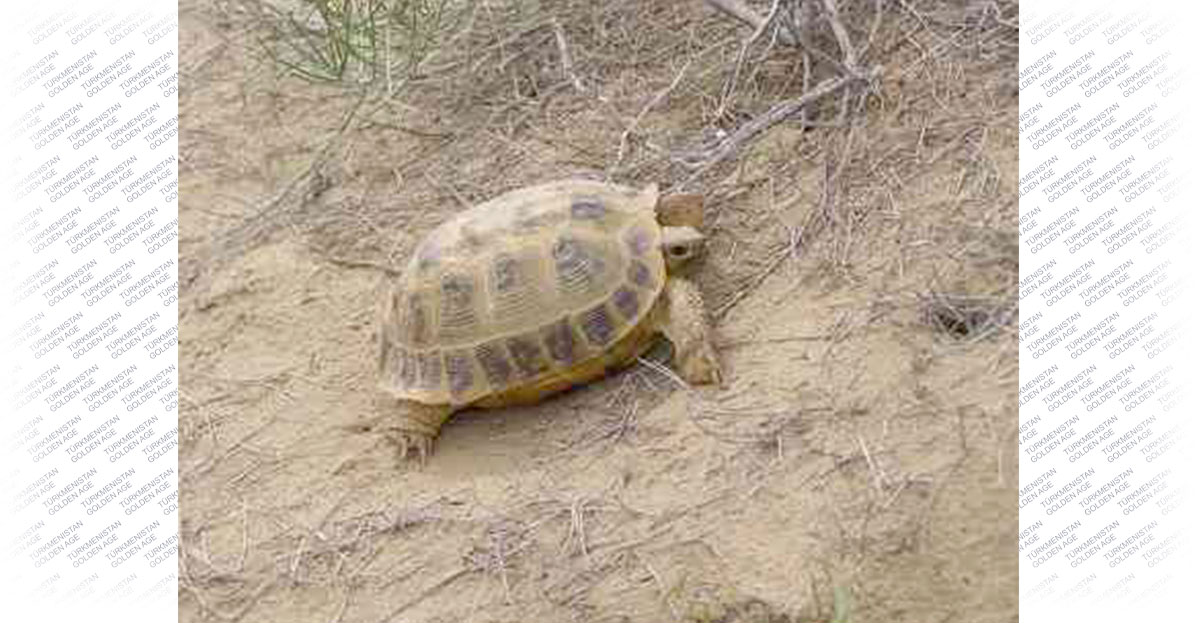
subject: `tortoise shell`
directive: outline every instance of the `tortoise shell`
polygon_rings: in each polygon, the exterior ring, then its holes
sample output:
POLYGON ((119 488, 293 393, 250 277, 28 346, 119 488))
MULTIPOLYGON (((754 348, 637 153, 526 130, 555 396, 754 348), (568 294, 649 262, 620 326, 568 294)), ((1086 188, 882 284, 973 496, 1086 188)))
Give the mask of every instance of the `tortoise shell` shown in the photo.
POLYGON ((653 210, 659 196, 655 185, 642 190, 592 181, 570 180, 514 190, 467 210, 433 230, 416 248, 414 255, 383 301, 380 359, 381 385, 397 397, 433 405, 505 404, 524 401, 600 375, 610 365, 632 357, 647 331, 647 317, 663 289, 667 273, 660 249, 661 231, 653 210))

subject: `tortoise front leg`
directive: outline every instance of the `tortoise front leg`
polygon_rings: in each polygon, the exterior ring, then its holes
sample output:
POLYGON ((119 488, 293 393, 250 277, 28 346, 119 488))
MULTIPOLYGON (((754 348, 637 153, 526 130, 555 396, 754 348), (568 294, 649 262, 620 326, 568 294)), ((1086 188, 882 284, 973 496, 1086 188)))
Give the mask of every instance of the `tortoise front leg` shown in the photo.
POLYGON ((720 366, 713 343, 712 333, 701 293, 697 285, 689 279, 678 277, 670 277, 665 285, 663 313, 660 320, 660 330, 673 345, 675 369, 685 381, 692 385, 719 383, 721 379, 720 366))

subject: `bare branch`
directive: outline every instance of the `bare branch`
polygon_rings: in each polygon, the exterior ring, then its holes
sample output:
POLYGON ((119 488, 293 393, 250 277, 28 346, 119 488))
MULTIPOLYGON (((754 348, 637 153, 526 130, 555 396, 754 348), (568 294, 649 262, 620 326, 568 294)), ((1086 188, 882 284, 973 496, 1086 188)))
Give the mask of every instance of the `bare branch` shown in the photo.
POLYGON ((752 35, 743 43, 736 60, 733 73, 727 81, 723 92, 721 102, 716 116, 723 116, 727 105, 737 87, 743 65, 750 47, 756 43, 763 35, 772 22, 776 20, 781 4, 781 0, 774 0, 768 15, 756 28, 752 35))
MULTIPOLYGON (((706 0, 707 3, 722 12, 752 27, 757 31, 764 29, 771 20, 760 16, 739 0, 706 0)), ((796 45, 797 41, 789 31, 780 31, 779 40, 787 45, 796 45)))
POLYGON ((637 115, 627 126, 620 138, 617 156, 613 164, 609 167, 607 177, 611 178, 614 171, 625 158, 630 138, 647 114, 658 105, 676 88, 695 59, 688 60, 675 76, 671 83, 655 95, 640 111, 637 115))
POLYGON ((585 92, 584 85, 574 70, 573 59, 568 46, 564 29, 558 19, 552 20, 552 27, 560 54, 563 72, 568 79, 570 79, 574 88, 578 92, 585 92))
POLYGON ((823 0, 825 8, 828 14, 827 17, 836 39, 843 52, 845 65, 852 71, 857 73, 858 69, 858 65, 855 52, 854 47, 850 41, 849 35, 847 30, 840 20, 835 0, 823 0))
POLYGON ((763 131, 774 125, 795 115, 805 107, 820 98, 846 86, 855 80, 851 77, 843 77, 826 80, 801 97, 776 104, 763 114, 744 124, 715 147, 705 151, 686 155, 683 164, 689 164, 701 171, 729 157, 738 151, 740 147, 763 131))

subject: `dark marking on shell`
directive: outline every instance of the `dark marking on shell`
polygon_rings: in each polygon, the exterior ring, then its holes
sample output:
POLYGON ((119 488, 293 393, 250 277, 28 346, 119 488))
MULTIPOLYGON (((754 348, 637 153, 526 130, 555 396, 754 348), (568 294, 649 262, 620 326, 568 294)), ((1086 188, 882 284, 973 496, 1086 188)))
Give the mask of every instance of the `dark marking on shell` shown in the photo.
POLYGON ((642 288, 649 289, 654 287, 654 278, 649 268, 643 263, 634 259, 630 265, 628 271, 628 277, 631 282, 642 288))
MULTIPOLYGON (((379 343, 381 351, 378 363, 378 367, 377 371, 382 373, 387 370, 392 361, 395 360, 395 365, 398 373, 400 363, 398 359, 398 354, 393 345, 391 340, 385 334, 379 343)), ((386 327, 383 329, 386 331, 386 327)))
POLYGON ((556 264, 568 264, 579 261, 579 258, 583 257, 584 253, 581 242, 575 238, 567 236, 562 236, 554 244, 551 251, 556 264))
POLYGON ((651 243, 651 234, 644 229, 639 227, 635 227, 630 229, 625 233, 624 238, 626 245, 630 252, 636 256, 645 256, 650 249, 651 243))
POLYGON ((418 383, 421 388, 432 390, 436 390, 442 388, 442 359, 440 353, 417 353, 415 357, 417 369, 418 383))
POLYGON ((506 342, 510 355, 518 370, 523 377, 531 377, 541 373, 549 368, 549 363, 541 351, 536 340, 527 336, 511 337, 506 342))
POLYGON ((469 355, 465 352, 450 352, 445 354, 445 365, 450 393, 456 397, 464 395, 474 384, 474 376, 469 355))
POLYGON ((632 321, 637 318, 639 310, 639 301, 638 294, 634 289, 623 285, 616 290, 611 298, 613 305, 624 318, 628 321, 632 321))
POLYGON ((429 317, 421 296, 413 292, 407 298, 407 312, 403 316, 406 329, 405 338, 409 343, 420 346, 427 345, 432 337, 429 317))
POLYGON ((402 387, 416 387, 418 378, 418 370, 416 362, 411 353, 401 349, 397 354, 399 359, 400 378, 402 382, 402 387))
POLYGON ((610 314, 604 305, 599 305, 584 312, 579 318, 580 325, 588 341, 593 345, 599 347, 606 347, 612 339, 615 333, 614 323, 610 314))
POLYGON ((579 355, 576 340, 569 322, 564 318, 543 328, 542 333, 543 342, 552 359, 560 364, 568 365, 574 362, 579 355))
POLYGON ((475 286, 469 276, 447 273, 442 276, 441 283, 441 312, 440 323, 443 328, 461 328, 474 324, 476 319, 474 306, 475 286))
POLYGON ((502 254, 495 257, 491 264, 494 290, 499 293, 504 293, 510 291, 518 285, 520 268, 516 259, 509 255, 502 254))
POLYGON ((572 199, 570 209, 572 219, 577 220, 592 221, 602 219, 605 215, 607 211, 606 207, 602 201, 598 198, 593 196, 577 196, 572 199))
POLYGON ((436 244, 431 241, 427 241, 420 244, 416 251, 417 267, 420 272, 426 272, 436 267, 440 262, 442 251, 436 244))
POLYGON ((560 290, 570 292, 586 288, 603 268, 602 260, 597 253, 592 252, 584 241, 568 236, 558 238, 551 250, 560 290))
POLYGON ((506 388, 514 372, 512 366, 506 357, 503 345, 498 342, 479 344, 475 349, 475 355, 480 364, 490 385, 496 389, 506 388))

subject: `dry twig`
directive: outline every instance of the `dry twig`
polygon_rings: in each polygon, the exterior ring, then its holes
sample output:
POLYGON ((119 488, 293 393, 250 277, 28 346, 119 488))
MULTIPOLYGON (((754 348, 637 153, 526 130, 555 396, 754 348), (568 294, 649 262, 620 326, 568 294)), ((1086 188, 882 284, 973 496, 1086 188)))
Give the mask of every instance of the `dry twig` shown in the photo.
MULTIPOLYGON (((764 18, 760 16, 752 9, 739 0, 706 0, 707 3, 722 12, 754 28, 756 32, 760 33, 768 27, 779 4, 779 0, 776 0, 771 16, 764 18)), ((789 31, 781 31, 778 36, 780 41, 787 45, 795 45, 799 42, 789 31)))
POLYGON ((553 29, 561 60, 564 75, 570 80, 574 88, 578 92, 584 92, 585 88, 582 81, 575 72, 573 58, 570 52, 565 32, 560 22, 555 19, 551 23, 553 29))
POLYGON ((714 147, 707 150, 684 155, 681 159, 682 163, 695 169, 693 179, 712 166, 734 155, 749 141, 768 128, 795 115, 806 106, 827 95, 847 86, 853 80, 847 76, 824 81, 811 91, 798 98, 778 103, 773 106, 765 113, 744 124, 714 147))

